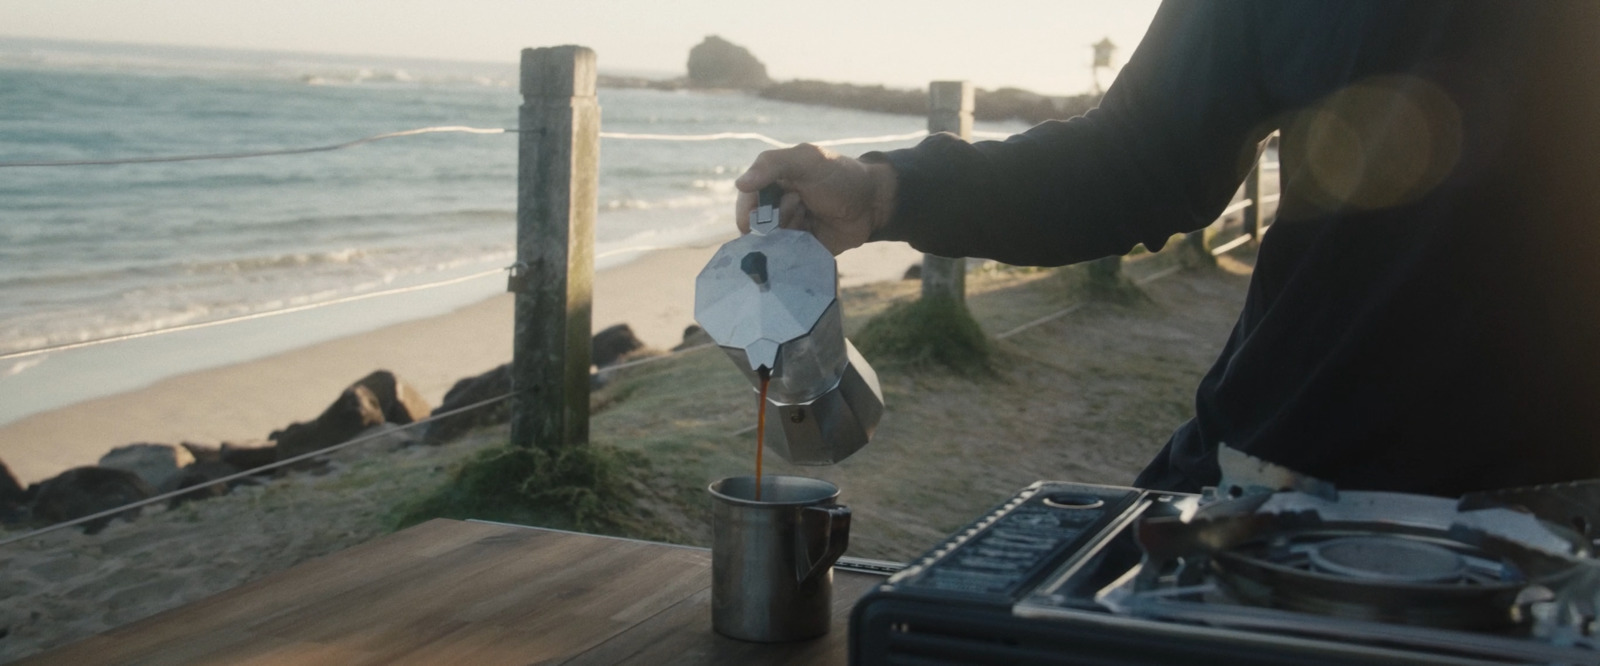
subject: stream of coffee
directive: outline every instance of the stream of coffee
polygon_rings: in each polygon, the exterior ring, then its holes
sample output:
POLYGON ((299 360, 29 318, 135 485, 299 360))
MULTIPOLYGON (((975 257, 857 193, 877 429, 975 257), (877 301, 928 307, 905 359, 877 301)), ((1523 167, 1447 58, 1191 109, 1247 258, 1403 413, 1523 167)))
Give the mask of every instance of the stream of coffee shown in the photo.
POLYGON ((755 475, 756 481, 755 500, 760 502, 762 490, 762 466, 764 445, 765 416, 767 404, 767 393, 770 380, 770 373, 764 367, 757 371, 760 378, 760 387, 758 409, 758 419, 756 431, 756 452, 755 475))

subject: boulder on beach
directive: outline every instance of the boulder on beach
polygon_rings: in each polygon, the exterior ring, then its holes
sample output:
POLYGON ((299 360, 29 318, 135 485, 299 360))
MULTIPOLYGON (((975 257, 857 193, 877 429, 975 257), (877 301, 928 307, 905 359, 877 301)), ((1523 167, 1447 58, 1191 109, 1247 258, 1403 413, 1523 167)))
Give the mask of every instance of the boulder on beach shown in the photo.
POLYGON ((201 461, 185 467, 175 479, 175 489, 196 488, 169 500, 169 507, 175 507, 189 501, 215 498, 229 493, 236 482, 203 485, 234 474, 243 470, 230 464, 218 461, 201 461))
POLYGON ((340 395, 324 412, 311 422, 297 422, 279 431, 275 431, 268 437, 277 444, 277 460, 283 460, 306 453, 319 450, 347 441, 369 427, 385 422, 385 414, 378 398, 368 386, 357 383, 345 389, 340 395))
POLYGON ((99 459, 98 467, 124 470, 134 473, 160 493, 176 488, 175 482, 182 468, 194 462, 194 458, 188 449, 164 444, 148 443, 137 443, 114 448, 99 459))
POLYGON ((24 489, 12 474, 4 463, 0 460, 0 502, 19 502, 24 501, 26 495, 24 489))
MULTIPOLYGON (((474 428, 507 422, 510 417, 510 400, 505 400, 465 412, 438 418, 428 424, 423 439, 424 444, 439 445, 453 441, 474 428)), ((442 414, 465 406, 510 393, 511 389, 510 364, 505 364, 480 375, 459 380, 449 390, 434 414, 442 414)))
POLYGON ((602 330, 593 337, 591 357, 594 365, 603 368, 616 364, 629 354, 646 347, 636 336, 628 324, 620 323, 602 330))
POLYGON ((429 414, 431 407, 419 391, 387 370, 377 370, 351 385, 367 387, 376 399, 386 422, 404 425, 426 418, 429 414))
POLYGON ((195 463, 206 462, 217 462, 221 461, 221 452, 219 447, 191 442, 183 442, 179 445, 189 452, 195 463))
MULTIPOLYGON (((90 466, 70 469, 53 478, 41 483, 31 507, 34 520, 50 523, 68 521, 115 508, 154 496, 156 490, 137 475, 125 470, 90 466)), ((101 518, 85 524, 85 531, 90 534, 99 533, 115 516, 130 520, 138 516, 140 509, 134 508, 109 517, 101 518)))
POLYGON ((29 496, 12 474, 4 463, 0 461, 0 524, 8 524, 26 521, 28 514, 27 508, 29 501, 29 496))
POLYGON ((391 423, 380 423, 361 432, 356 437, 364 440, 361 445, 347 449, 341 452, 346 460, 359 458, 373 451, 394 451, 421 444, 423 440, 422 428, 407 428, 391 423))
POLYGON ((244 442, 222 442, 214 460, 200 460, 198 455, 197 462, 216 462, 225 463, 241 470, 255 469, 275 462, 278 458, 276 445, 272 441, 253 440, 244 442))
POLYGON ((671 351, 676 352, 699 346, 705 344, 709 344, 714 342, 710 336, 698 324, 691 324, 683 331, 681 343, 673 347, 671 351))

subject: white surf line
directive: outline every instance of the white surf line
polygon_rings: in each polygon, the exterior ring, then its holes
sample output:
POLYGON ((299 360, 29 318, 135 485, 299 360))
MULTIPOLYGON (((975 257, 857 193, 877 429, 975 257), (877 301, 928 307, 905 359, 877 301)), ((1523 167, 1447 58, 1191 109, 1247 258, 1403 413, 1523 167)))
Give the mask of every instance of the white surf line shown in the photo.
POLYGON ((505 272, 506 268, 496 268, 464 276, 423 284, 384 290, 280 309, 139 332, 123 334, 77 342, 54 345, 0 354, 0 361, 88 347, 172 333, 199 329, 299 312, 379 297, 406 293, 461 283, 505 272))
POLYGON ((95 160, 33 161, 10 161, 0 162, 0 167, 47 167, 117 165, 236 159, 303 154, 339 150, 387 139, 437 133, 500 134, 517 131, 503 128, 478 128, 462 126, 433 126, 374 135, 342 143, 302 148, 244 152, 129 158, 116 158, 95 160))

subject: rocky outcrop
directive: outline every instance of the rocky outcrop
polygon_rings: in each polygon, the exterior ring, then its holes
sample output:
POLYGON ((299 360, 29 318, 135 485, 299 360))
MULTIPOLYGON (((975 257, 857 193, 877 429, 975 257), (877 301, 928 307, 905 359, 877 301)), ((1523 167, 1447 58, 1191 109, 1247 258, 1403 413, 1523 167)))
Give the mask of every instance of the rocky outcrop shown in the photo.
POLYGON ((366 386, 358 383, 345 389, 340 395, 324 412, 311 422, 297 422, 282 430, 271 433, 268 438, 276 443, 277 460, 283 460, 306 453, 319 450, 347 441, 369 427, 385 422, 383 407, 374 392, 366 386))
MULTIPOLYGON (((156 491, 136 474, 124 470, 99 467, 79 467, 67 471, 41 484, 32 503, 32 516, 35 520, 50 523, 67 521, 101 512, 154 496, 156 491)), ((140 510, 136 508, 112 516, 95 520, 85 524, 85 531, 93 535, 108 525, 113 516, 130 520, 138 516, 140 510)))
POLYGON ((28 513, 27 508, 30 498, 28 494, 10 472, 8 467, 0 461, 0 524, 8 524, 20 522, 26 520, 28 513))
POLYGON ((811 104, 878 112, 913 115, 926 115, 928 110, 928 93, 924 90, 902 89, 890 89, 881 85, 869 86, 809 80, 793 80, 769 86, 761 90, 760 97, 771 99, 806 104, 811 104))
POLYGON ((692 87, 758 90, 770 84, 765 65, 745 48, 714 35, 709 36, 690 50, 687 66, 689 83, 692 87))
POLYGON ((12 474, 4 463, 0 461, 0 502, 20 502, 24 500, 26 495, 24 489, 12 474))
MULTIPOLYGON (((423 438, 424 444, 439 445, 453 441, 474 428, 506 422, 510 419, 510 401, 506 400, 490 405, 458 414, 442 417, 429 423, 423 438)), ((492 398, 508 394, 511 390, 510 364, 505 364, 483 374, 457 381, 446 394, 441 404, 433 413, 440 414, 492 398)))
POLYGON ((392 372, 379 369, 351 385, 366 387, 376 399, 386 422, 398 424, 407 424, 428 417, 431 408, 429 404, 415 388, 395 376, 392 372))
POLYGON ((182 468, 194 462, 194 457, 187 449, 164 444, 146 443, 137 443, 114 448, 99 459, 98 467, 129 471, 137 475, 158 492, 164 492, 176 488, 176 480, 182 468))
MULTIPOLYGON (((685 78, 665 80, 622 76, 600 76, 599 86, 611 88, 648 88, 666 90, 689 88, 721 88, 754 91, 764 98, 799 103, 895 114, 926 116, 928 109, 928 94, 926 88, 906 89, 888 88, 882 85, 864 85, 813 80, 769 81, 764 64, 746 49, 715 36, 711 36, 690 50, 689 75, 685 78)), ((1001 88, 994 90, 976 89, 974 119, 986 121, 1019 120, 1033 124, 1052 119, 1065 119, 1081 115, 1099 104, 1100 95, 1050 96, 1015 88, 1001 88)))
POLYGON ((277 447, 272 441, 253 440, 239 443, 231 442, 223 442, 220 446, 215 462, 225 463, 241 470, 255 469, 275 462, 278 458, 277 447))
POLYGON ((221 453, 219 447, 190 442, 184 442, 179 445, 184 448, 191 456, 196 463, 205 462, 217 462, 221 460, 221 453))
POLYGON ((1098 105, 1101 96, 1092 94, 1064 97, 1047 96, 1016 88, 1003 88, 992 91, 975 90, 974 119, 990 121, 1019 120, 1031 123, 1037 123, 1053 119, 1066 119, 1081 115, 1098 105))
POLYGON ((344 451, 345 459, 356 459, 367 455, 371 452, 395 451, 422 443, 421 428, 404 428, 392 423, 383 423, 371 427, 356 436, 364 441, 361 445, 344 451))
POLYGON ((378 370, 348 386, 324 412, 311 422, 297 422, 268 436, 277 447, 277 459, 281 460, 319 450, 348 441, 370 427, 383 423, 409 424, 429 415, 429 406, 419 392, 387 370, 378 370))
POLYGON ((698 324, 691 324, 683 331, 681 343, 673 347, 671 351, 676 352, 699 346, 705 344, 709 344, 714 342, 710 336, 698 324))
MULTIPOLYGON (((761 90, 760 96, 777 100, 895 114, 924 115, 928 114, 928 93, 921 89, 891 89, 880 85, 870 86, 809 80, 795 80, 771 85, 761 90)), ((1099 95, 1083 95, 1067 97, 1046 96, 1015 88, 993 90, 975 90, 974 119, 986 121, 1021 120, 1032 124, 1052 119, 1065 119, 1084 114, 1099 103, 1099 95)))
POLYGON ((185 467, 176 478, 174 488, 180 490, 186 488, 197 488, 169 500, 169 507, 175 507, 189 501, 215 498, 228 494, 236 483, 224 483, 209 485, 204 484, 238 473, 241 469, 230 464, 218 461, 202 461, 185 467))
POLYGON ((616 364, 629 354, 644 348, 644 344, 638 339, 628 324, 624 323, 611 326, 601 331, 593 337, 591 357, 594 365, 603 368, 616 364))

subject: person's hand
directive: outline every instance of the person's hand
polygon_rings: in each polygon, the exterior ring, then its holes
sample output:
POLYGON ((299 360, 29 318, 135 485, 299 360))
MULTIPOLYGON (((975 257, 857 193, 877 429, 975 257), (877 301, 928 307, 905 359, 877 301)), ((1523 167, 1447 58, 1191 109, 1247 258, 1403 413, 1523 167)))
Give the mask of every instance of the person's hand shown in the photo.
POLYGON ((757 192, 775 181, 785 190, 779 209, 781 227, 809 231, 834 255, 864 244, 873 232, 887 224, 893 212, 897 180, 893 168, 888 164, 862 162, 810 144, 801 144, 794 147, 767 151, 760 154, 750 168, 734 182, 739 193, 736 205, 736 223, 742 233, 749 233, 748 218, 757 205, 757 192))

